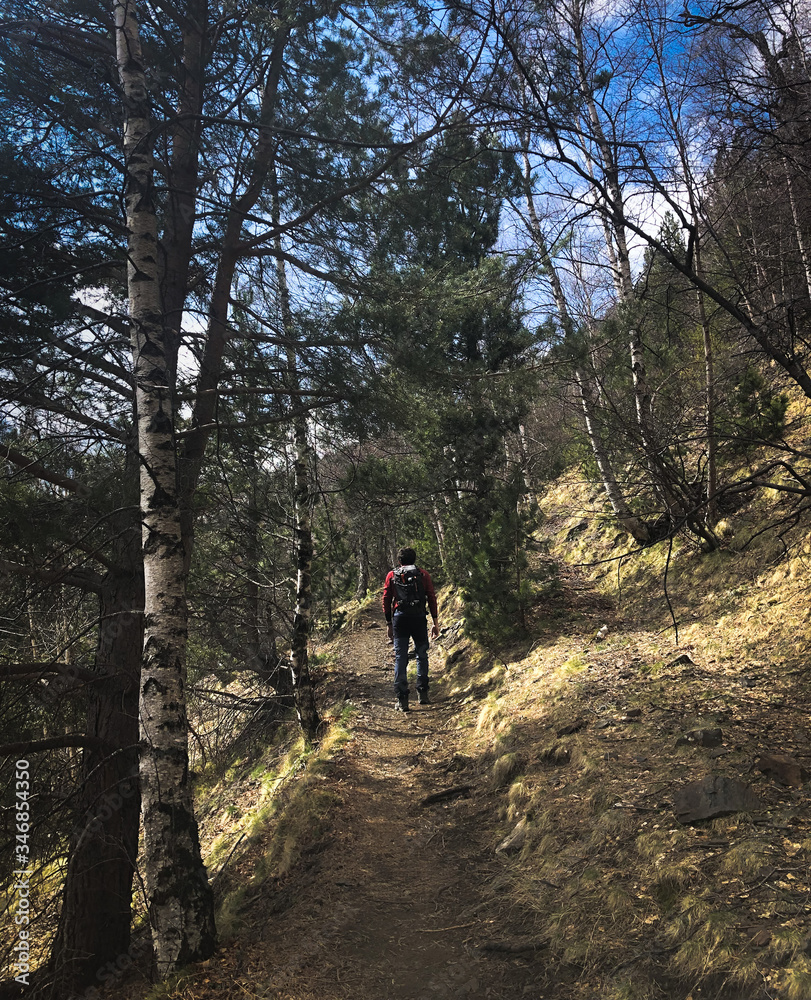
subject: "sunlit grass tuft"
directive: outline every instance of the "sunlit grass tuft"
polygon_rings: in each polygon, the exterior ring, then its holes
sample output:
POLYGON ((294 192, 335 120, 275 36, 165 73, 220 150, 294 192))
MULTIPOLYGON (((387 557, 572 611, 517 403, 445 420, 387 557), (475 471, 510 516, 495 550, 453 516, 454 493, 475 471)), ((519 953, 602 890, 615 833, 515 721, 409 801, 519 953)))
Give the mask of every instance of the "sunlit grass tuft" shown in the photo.
POLYGON ((532 792, 528 783, 523 779, 519 779, 511 783, 508 794, 507 819, 511 821, 516 821, 522 816, 526 814, 528 805, 532 799, 532 792))
POLYGON ((732 846, 723 858, 720 867, 723 872, 745 876, 755 876, 769 865, 771 852, 768 846, 761 841, 752 839, 745 839, 732 846))
POLYGON ((491 775, 491 788, 497 789, 507 785, 510 781, 519 771, 521 764, 519 756, 513 752, 508 752, 497 758, 493 765, 491 775))
POLYGON ((476 732, 481 733, 490 732, 494 731, 500 719, 501 715, 500 707, 495 696, 491 694, 486 700, 479 713, 476 724, 476 732))
POLYGON ((787 1000, 807 1000, 811 995, 811 958, 802 955, 790 968, 785 971, 781 978, 782 996, 787 1000))
POLYGON ((792 959, 803 951, 806 945, 806 935, 803 930, 793 927, 781 927, 773 930, 769 944, 769 950, 780 963, 792 959))

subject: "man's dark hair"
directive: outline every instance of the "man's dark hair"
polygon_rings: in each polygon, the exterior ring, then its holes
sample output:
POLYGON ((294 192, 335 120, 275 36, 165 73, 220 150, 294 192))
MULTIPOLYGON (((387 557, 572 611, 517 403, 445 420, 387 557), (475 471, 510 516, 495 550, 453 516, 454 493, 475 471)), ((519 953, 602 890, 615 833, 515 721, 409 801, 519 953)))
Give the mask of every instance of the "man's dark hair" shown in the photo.
POLYGON ((412 548, 406 548, 408 547, 399 549, 397 557, 400 564, 406 566, 416 564, 416 551, 412 548))

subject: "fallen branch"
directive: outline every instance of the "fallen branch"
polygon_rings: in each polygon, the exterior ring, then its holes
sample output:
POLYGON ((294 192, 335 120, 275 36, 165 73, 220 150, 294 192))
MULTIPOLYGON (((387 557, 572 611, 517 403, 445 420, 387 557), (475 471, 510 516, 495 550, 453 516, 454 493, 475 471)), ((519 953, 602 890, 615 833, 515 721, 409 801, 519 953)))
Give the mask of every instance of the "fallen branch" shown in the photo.
POLYGON ((453 786, 452 787, 442 791, 431 794, 421 800, 419 806, 425 806, 453 798, 465 795, 470 792, 471 786, 468 784, 453 786))
POLYGON ((480 921, 473 921, 468 923, 438 928, 417 928, 416 931, 424 933, 441 933, 443 932, 469 928, 477 925, 480 921))
POLYGON ((548 947, 548 941, 540 941, 529 939, 515 939, 513 940, 488 940, 477 942, 475 946, 481 950, 510 954, 518 954, 528 951, 537 951, 548 947))

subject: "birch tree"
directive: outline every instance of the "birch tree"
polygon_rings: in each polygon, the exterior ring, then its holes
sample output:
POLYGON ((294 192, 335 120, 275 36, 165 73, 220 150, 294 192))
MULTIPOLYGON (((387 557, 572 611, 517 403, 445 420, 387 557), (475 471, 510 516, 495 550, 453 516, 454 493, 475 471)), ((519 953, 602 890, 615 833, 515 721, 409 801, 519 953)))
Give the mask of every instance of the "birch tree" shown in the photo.
MULTIPOLYGON (((604 233, 603 265, 613 278, 614 296, 604 295, 600 319, 610 318, 615 331, 620 323, 627 331, 629 367, 638 443, 661 514, 657 534, 686 529, 708 547, 717 546, 711 509, 717 489, 713 394, 716 380, 707 305, 726 314, 728 324, 738 324, 807 393, 809 387, 803 362, 775 326, 776 310, 740 308, 748 293, 730 293, 722 269, 707 264, 710 242, 722 261, 726 244, 717 240, 721 230, 708 223, 708 201, 695 199, 685 209, 684 184, 705 184, 712 166, 709 160, 673 166, 673 124, 652 107, 652 94, 674 93, 678 86, 669 67, 665 86, 650 35, 645 36, 645 19, 634 5, 606 8, 591 4, 561 3, 539 10, 498 5, 490 10, 473 3, 466 8, 468 23, 498 38, 499 51, 510 67, 492 103, 493 116, 517 150, 526 149, 528 136, 539 186, 568 207, 573 229, 604 233), (647 260, 663 259, 693 285, 704 344, 705 437, 708 457, 707 486, 702 462, 685 466, 686 452, 672 435, 660 390, 652 385, 639 319, 644 293, 643 246, 648 246, 647 260), (648 220, 654 205, 670 209, 684 237, 685 252, 648 220)), ((670 36, 669 59, 676 43, 670 36)))
MULTIPOLYGON (((189 787, 185 712, 186 586, 193 553, 196 493, 212 432, 224 430, 218 405, 223 393, 241 392, 231 365, 232 309, 240 283, 253 281, 263 258, 278 252, 266 181, 274 164, 282 164, 288 209, 280 227, 302 239, 287 242, 281 253, 298 274, 324 286, 344 280, 351 209, 338 224, 321 222, 332 206, 346 205, 391 171, 404 155, 444 127, 460 84, 444 67, 436 34, 376 11, 352 20, 333 10, 314 8, 254 19, 203 4, 153 6, 112 3, 113 21, 74 18, 63 10, 47 21, 36 17, 0 24, 0 35, 19 50, 20 80, 29 72, 22 52, 50 52, 55 75, 69 76, 66 67, 82 66, 87 79, 63 89, 67 95, 98 90, 100 112, 70 98, 54 104, 46 70, 31 89, 13 82, 14 98, 52 143, 54 176, 65 176, 80 148, 101 166, 95 178, 69 205, 90 228, 103 232, 114 252, 94 275, 110 294, 123 290, 128 303, 144 536, 146 636, 141 684, 143 809, 149 893, 157 959, 160 972, 209 953, 214 943, 210 896, 200 855, 189 787), (384 61, 425 117, 423 134, 396 107, 397 88, 377 75, 372 96, 368 74, 384 61), (446 87, 438 113, 426 95, 429 77, 446 87), (389 51, 380 39, 401 29, 413 37, 389 51), (114 191, 124 176, 126 214, 122 224, 114 191), (180 431, 177 424, 181 401, 191 406, 189 426, 180 431), (423 83, 413 81, 408 60, 426 74, 423 83), (187 317, 197 312, 205 320, 189 330, 187 317), (409 56, 399 67, 390 52, 409 56), (193 359, 183 371, 182 349, 193 359)), ((64 267, 82 273, 96 264, 82 243, 64 267)), ((269 393, 271 411, 257 414, 255 423, 276 422, 278 391, 269 393)), ((107 310, 97 302, 80 308, 101 323, 107 310)), ((325 402, 321 394, 297 405, 300 414, 325 402)), ((94 356, 99 371, 109 362, 94 356)))
POLYGON ((216 945, 213 899, 202 860, 188 774, 188 727, 185 713, 186 651, 188 620, 186 601, 186 564, 181 527, 170 367, 171 352, 160 293, 157 217, 153 198, 154 166, 151 148, 153 125, 139 27, 133 0, 115 4, 116 57, 124 100, 123 139, 127 235, 128 295, 135 387, 144 568, 144 652, 140 682, 141 759, 140 767, 146 879, 157 966, 160 974, 210 955, 216 945))
MULTIPOLYGON (((525 223, 537 255, 540 269, 549 282, 564 342, 575 352, 574 377, 582 409, 585 428, 605 493, 620 526, 629 532, 637 542, 644 543, 650 541, 650 533, 641 519, 633 514, 614 470, 613 461, 603 438, 599 415, 599 393, 595 386, 596 377, 587 359, 588 349, 578 343, 575 319, 572 315, 562 281, 552 257, 548 241, 536 203, 528 141, 521 153, 523 161, 523 200, 526 207, 525 223)), ((590 321, 583 333, 589 340, 593 333, 590 321)), ((522 208, 513 206, 520 214, 522 208)))

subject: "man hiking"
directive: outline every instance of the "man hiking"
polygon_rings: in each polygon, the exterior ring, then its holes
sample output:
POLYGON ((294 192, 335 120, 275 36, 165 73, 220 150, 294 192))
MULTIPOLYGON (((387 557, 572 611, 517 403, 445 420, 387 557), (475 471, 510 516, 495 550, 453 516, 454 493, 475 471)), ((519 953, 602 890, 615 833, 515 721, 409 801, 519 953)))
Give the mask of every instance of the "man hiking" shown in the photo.
POLYGON ((437 602, 433 584, 428 572, 416 567, 416 551, 411 548, 402 548, 398 553, 398 567, 387 575, 384 586, 382 603, 387 625, 388 638, 393 639, 395 656, 394 687, 398 711, 409 712, 409 692, 407 669, 409 639, 414 638, 417 662, 417 692, 420 705, 428 704, 428 655, 429 641, 426 616, 429 609, 433 620, 431 635, 435 639, 439 634, 437 602))

